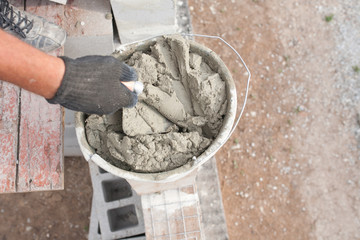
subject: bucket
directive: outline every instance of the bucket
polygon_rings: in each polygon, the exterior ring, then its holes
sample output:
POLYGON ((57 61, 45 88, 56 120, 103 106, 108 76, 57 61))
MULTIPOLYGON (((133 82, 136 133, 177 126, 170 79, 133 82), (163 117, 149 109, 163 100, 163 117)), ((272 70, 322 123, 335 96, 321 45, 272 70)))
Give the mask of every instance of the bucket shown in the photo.
MULTIPOLYGON (((248 79, 246 87, 244 103, 238 116, 236 119, 237 107, 237 95, 235 83, 228 69, 218 55, 210 49, 189 39, 190 47, 190 51, 198 54, 203 57, 207 64, 216 72, 220 74, 221 78, 225 81, 226 87, 227 101, 228 101, 226 114, 221 128, 217 136, 205 151, 199 156, 193 159, 184 165, 172 170, 156 173, 140 173, 124 170, 111 164, 96 153, 94 149, 89 144, 86 137, 85 128, 85 122, 87 115, 81 112, 77 112, 75 116, 77 138, 83 155, 87 161, 91 160, 102 169, 116 176, 132 181, 154 183, 170 183, 184 178, 198 169, 203 164, 211 158, 225 143, 235 129, 240 119, 245 108, 250 78, 250 73, 245 63, 237 51, 220 37, 192 34, 188 34, 184 36, 190 36, 207 37, 221 40, 235 52, 248 72, 248 79)), ((135 51, 144 51, 148 49, 164 36, 158 36, 153 38, 125 45, 123 45, 119 53, 114 54, 118 59, 125 60, 131 56, 135 51)))

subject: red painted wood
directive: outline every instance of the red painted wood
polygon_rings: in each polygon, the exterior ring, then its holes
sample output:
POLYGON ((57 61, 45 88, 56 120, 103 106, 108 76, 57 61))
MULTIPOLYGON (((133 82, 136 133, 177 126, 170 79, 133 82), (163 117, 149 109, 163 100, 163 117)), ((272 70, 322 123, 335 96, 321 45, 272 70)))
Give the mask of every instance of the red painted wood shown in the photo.
POLYGON ((21 91, 21 113, 19 147, 19 159, 18 182, 18 191, 31 191, 57 189, 63 189, 63 158, 62 111, 58 105, 51 105, 47 103, 45 99, 41 97, 24 90, 21 91))
MULTIPOLYGON (((57 105, 50 105, 41 97, 28 92, 10 84, 0 81, 0 193, 5 192, 46 190, 63 189, 64 185, 63 142, 63 111, 61 107, 57 105), (19 156, 18 169, 18 175, 16 176, 17 168, 16 166, 17 156, 19 156), (21 103, 18 99, 21 94, 21 103)), ((46 18, 61 25, 63 17, 64 7, 57 4, 39 0, 27 0, 28 7, 27 11, 46 18)), ((9 0, 13 5, 22 11, 23 8, 23 0, 9 0)), ((54 55, 63 55, 63 48, 52 53, 54 55)))
POLYGON ((4 82, 0 81, 0 193, 9 192, 16 192, 15 182, 16 184, 16 161, 17 157, 18 135, 18 116, 19 108, 18 104, 19 88, 11 84, 4 82))
MULTIPOLYGON (((62 108, 58 105, 54 105, 48 104, 44 98, 21 89, 21 117, 20 124, 19 147, 18 185, 18 191, 29 191, 48 190, 63 189, 64 184, 63 141, 63 113, 62 108)), ((27 11, 37 15, 42 16, 51 21, 59 23, 60 19, 56 17, 58 12, 62 12, 64 7, 48 1, 34 0, 27 0, 27 11)), ((61 50, 53 54, 62 54, 61 50)))
POLYGON ((9 0, 9 3, 12 4, 12 5, 20 10, 23 10, 24 4, 24 0, 9 0))
MULTIPOLYGON (((4 82, 0 81, 0 193, 11 192, 16 192, 16 161, 17 157, 18 137, 18 124, 19 102, 19 88, 11 84, 4 82)), ((23 0, 10 0, 9 2, 19 9, 23 9, 24 4, 23 0)))
MULTIPOLYGON (((61 107, 57 105, 50 105, 41 97, 35 95, 8 84, 1 82, 0 97, 0 188, 0 192, 29 191, 59 189, 63 189, 64 185, 63 138, 63 112, 61 107), (18 167, 16 167, 16 159, 19 156, 18 167), (21 103, 19 103, 19 96, 21 96, 21 103)), ((87 35, 91 33, 98 34, 100 30, 105 29, 103 23, 99 19, 105 21, 104 14, 104 10, 98 12, 98 2, 88 2, 85 0, 72 0, 65 6, 53 3, 47 0, 26 0, 27 11, 45 18, 58 24, 62 27, 66 29, 70 36, 78 36, 87 35), (82 21, 87 24, 79 26, 78 21, 82 21)), ((22 10, 24 0, 10 0, 10 3, 22 10)), ((63 49, 57 51, 52 54, 59 55, 63 55, 63 49)), ((104 4, 99 5, 107 8, 104 4)))

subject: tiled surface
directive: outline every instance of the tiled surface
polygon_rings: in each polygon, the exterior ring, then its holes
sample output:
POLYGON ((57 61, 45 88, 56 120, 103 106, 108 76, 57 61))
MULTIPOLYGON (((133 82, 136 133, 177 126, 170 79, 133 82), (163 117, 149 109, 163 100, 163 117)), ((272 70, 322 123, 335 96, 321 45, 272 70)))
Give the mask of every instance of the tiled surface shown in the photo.
POLYGON ((201 215, 196 184, 151 194, 142 195, 142 202, 146 235, 147 239, 161 240, 170 239, 202 239, 201 220, 201 215))

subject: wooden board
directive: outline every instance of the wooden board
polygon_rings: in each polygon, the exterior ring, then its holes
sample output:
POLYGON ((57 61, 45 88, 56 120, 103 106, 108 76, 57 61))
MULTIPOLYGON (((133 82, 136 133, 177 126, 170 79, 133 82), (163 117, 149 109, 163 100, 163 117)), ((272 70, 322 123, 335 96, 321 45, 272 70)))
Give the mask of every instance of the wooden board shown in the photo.
MULTIPOLYGON (((63 146, 63 111, 59 105, 54 105, 48 104, 44 98, 31 93, 25 90, 21 90, 20 124, 19 131, 19 158, 17 192, 45 190, 55 190, 64 188, 64 183, 63 146)), ((56 17, 63 11, 63 6, 58 5, 47 1, 41 1, 27 0, 27 11, 45 18, 60 25, 62 20, 56 17)), ((61 54, 63 50, 58 50, 55 54, 61 54)))
MULTIPOLYGON (((15 192, 16 190, 17 159, 18 153, 17 149, 18 147, 18 125, 19 103, 19 99, 20 89, 16 86, 0 80, 0 193, 7 192, 15 192)), ((14 0, 10 0, 9 2, 22 11, 24 5, 24 1, 14 0)))
MULTIPOLYGON (((63 109, 58 105, 50 105, 43 98, 8 84, 1 82, 0 97, 0 165, 0 192, 19 192, 64 189, 63 140, 64 129, 63 122, 63 109)), ((66 6, 45 0, 26 0, 26 11, 45 18, 56 23, 66 30, 69 36, 81 40, 81 45, 87 44, 93 47, 93 43, 101 42, 99 46, 103 47, 106 38, 112 43, 112 18, 106 17, 106 13, 110 13, 109 0, 99 0, 95 1, 77 0, 68 1, 66 6)), ((24 0, 9 0, 18 9, 23 10, 24 0)), ((63 49, 52 54, 63 55, 63 49)), ((75 52, 79 50, 75 47, 71 50, 75 52)))
POLYGON ((18 107, 19 99, 19 88, 9 83, 0 81, 0 192, 16 192, 16 161, 17 157, 18 135, 18 121, 19 105, 18 107))
POLYGON ((58 105, 50 105, 41 97, 24 90, 21 90, 21 117, 20 124, 19 147, 18 187, 17 191, 25 191, 46 190, 63 189, 63 153, 62 144, 63 140, 62 133, 62 111, 58 105))

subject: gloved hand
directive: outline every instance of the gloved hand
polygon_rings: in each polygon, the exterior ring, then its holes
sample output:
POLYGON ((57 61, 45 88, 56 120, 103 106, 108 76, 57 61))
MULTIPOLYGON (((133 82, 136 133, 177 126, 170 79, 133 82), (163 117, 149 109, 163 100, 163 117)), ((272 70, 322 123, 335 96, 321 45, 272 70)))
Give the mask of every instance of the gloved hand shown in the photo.
POLYGON ((137 75, 135 70, 131 67, 111 56, 86 56, 81 58, 73 59, 66 57, 59 57, 65 62, 65 73, 60 86, 55 95, 52 99, 47 99, 48 103, 59 104, 66 108, 91 114, 95 113, 99 115, 112 113, 123 107, 133 107, 137 101, 137 95, 122 84, 120 81, 137 81, 137 75))

